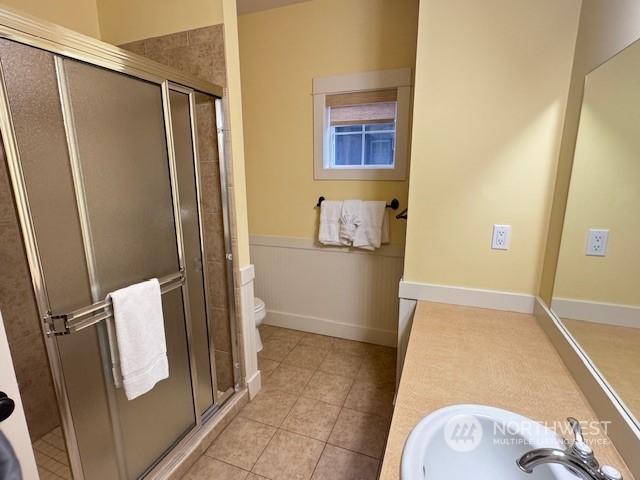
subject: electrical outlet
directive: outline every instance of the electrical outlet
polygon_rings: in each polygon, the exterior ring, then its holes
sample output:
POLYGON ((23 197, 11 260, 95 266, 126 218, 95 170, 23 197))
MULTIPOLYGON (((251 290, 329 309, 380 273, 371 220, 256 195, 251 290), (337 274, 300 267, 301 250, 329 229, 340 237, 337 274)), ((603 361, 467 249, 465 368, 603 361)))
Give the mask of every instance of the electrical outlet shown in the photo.
POLYGON ((609 230, 607 229, 589 229, 587 236, 587 243, 586 247, 585 254, 589 256, 606 256, 607 247, 609 230))
POLYGON ((508 250, 510 246, 511 226, 509 225, 503 225, 495 224, 493 227, 492 241, 491 246, 492 249, 501 250, 508 250))

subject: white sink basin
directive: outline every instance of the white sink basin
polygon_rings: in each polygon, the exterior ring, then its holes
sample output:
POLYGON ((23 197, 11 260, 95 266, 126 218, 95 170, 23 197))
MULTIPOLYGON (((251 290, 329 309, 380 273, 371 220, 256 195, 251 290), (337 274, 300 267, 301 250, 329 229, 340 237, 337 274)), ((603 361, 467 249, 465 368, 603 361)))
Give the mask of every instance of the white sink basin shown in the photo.
POLYGON ((506 410, 480 405, 454 405, 436 411, 422 419, 412 431, 404 447, 401 466, 401 480, 410 480, 574 480, 578 478, 561 465, 550 464, 538 466, 532 474, 523 473, 516 464, 516 460, 529 450, 545 447, 564 448, 563 440, 553 432, 530 419, 506 410))

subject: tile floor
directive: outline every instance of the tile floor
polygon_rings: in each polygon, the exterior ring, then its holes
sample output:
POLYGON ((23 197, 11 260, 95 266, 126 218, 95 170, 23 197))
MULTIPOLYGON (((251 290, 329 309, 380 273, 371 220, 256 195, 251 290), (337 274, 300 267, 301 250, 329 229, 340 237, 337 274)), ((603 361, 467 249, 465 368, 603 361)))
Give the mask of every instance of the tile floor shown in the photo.
POLYGON ((72 479, 66 448, 61 428, 57 427, 32 444, 39 474, 41 480, 51 480, 72 479))
POLYGON ((265 349, 259 354, 259 365, 262 372, 263 389, 238 415, 183 478, 183 480, 261 480, 373 480, 377 477, 390 423, 395 383, 395 349, 264 325, 260 329, 265 349))

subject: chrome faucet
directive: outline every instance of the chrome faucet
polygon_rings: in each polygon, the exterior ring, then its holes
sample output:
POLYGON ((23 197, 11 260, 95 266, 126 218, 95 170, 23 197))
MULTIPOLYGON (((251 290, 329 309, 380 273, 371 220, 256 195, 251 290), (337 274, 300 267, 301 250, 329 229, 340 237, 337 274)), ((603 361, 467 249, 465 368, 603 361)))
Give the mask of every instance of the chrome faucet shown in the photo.
POLYGON ((620 472, 612 466, 606 465, 600 466, 590 446, 585 442, 579 422, 570 416, 567 420, 571 426, 575 439, 573 443, 565 442, 568 447, 564 450, 553 448, 541 448, 532 450, 526 453, 516 461, 519 468, 526 473, 532 473, 534 468, 539 465, 553 463, 563 465, 573 473, 586 480, 622 480, 623 478, 620 472))

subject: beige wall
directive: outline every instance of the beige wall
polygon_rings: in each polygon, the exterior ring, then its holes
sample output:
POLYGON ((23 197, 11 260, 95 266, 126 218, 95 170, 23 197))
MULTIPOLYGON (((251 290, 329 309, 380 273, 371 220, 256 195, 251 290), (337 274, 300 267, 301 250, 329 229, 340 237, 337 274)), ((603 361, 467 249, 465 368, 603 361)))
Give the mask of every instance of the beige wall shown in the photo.
POLYGON ((250 264, 249 241, 247 210, 247 191, 245 177, 245 163, 242 100, 243 93, 241 85, 238 28, 238 20, 235 0, 222 0, 224 19, 225 55, 227 70, 228 111, 224 113, 228 116, 229 131, 227 133, 225 149, 231 150, 233 168, 232 177, 234 192, 235 229, 237 236, 235 240, 239 266, 242 268, 250 264))
MULTIPOLYGON (((414 66, 418 0, 314 0, 290 6, 240 16, 239 21, 249 220, 250 234, 255 235, 314 238, 317 226, 317 212, 313 208, 321 194, 330 199, 358 198, 390 200, 396 196, 404 207, 407 201, 408 182, 372 181, 315 181, 313 177, 313 140, 312 81, 314 77, 414 66)), ((391 243, 404 244, 404 222, 392 219, 391 243)))
POLYGON ((636 43, 587 76, 566 213, 554 292, 554 297, 568 298, 629 305, 640 305, 640 291, 637 278, 640 271, 640 256, 638 252, 638 239, 640 235, 640 188, 640 163, 638 159, 640 144, 637 128, 640 123, 640 90, 637 85, 640 74, 640 43, 636 43), (609 228, 610 232, 607 254, 604 258, 584 255, 586 233, 588 228, 609 228))
POLYGON ((579 121, 585 75, 640 37, 640 2, 633 0, 583 0, 570 89, 566 112, 553 201, 553 208, 551 216, 540 291, 540 295, 548 302, 553 289, 567 198, 579 121))
POLYGON ((7 6, 11 9, 45 20, 52 22, 76 31, 96 38, 100 38, 100 30, 96 0, 3 0, 1 7, 7 6))
POLYGON ((134 41, 193 29, 223 23, 222 0, 190 0, 186 1, 160 0, 97 0, 102 40, 117 45, 134 41))
POLYGON ((548 0, 533 2, 522 0, 423 0, 420 5, 412 154, 405 274, 407 281, 450 285, 535 294, 538 288, 557 156, 576 34, 580 2, 548 0), (511 250, 493 251, 489 248, 493 223, 511 224, 513 229, 511 250))

